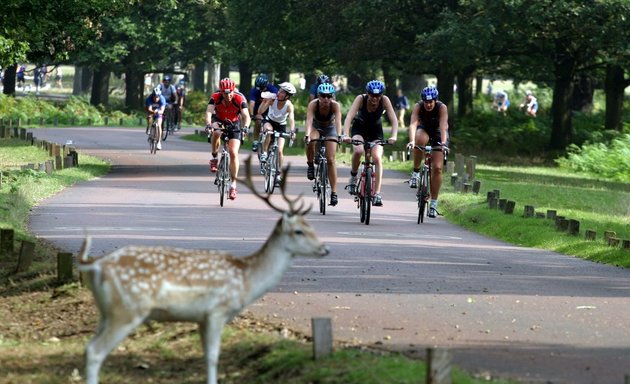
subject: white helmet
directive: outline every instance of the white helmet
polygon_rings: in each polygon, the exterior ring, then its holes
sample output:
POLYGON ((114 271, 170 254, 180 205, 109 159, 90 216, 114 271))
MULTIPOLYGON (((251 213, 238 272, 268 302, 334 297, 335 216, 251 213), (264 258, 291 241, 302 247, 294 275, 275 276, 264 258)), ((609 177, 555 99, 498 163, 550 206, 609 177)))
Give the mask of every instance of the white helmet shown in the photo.
POLYGON ((156 96, 160 96, 161 95, 161 91, 160 87, 155 87, 153 90, 153 94, 156 96))
POLYGON ((283 90, 288 94, 290 95, 294 95, 297 91, 294 85, 288 82, 284 82, 279 84, 279 88, 283 90))

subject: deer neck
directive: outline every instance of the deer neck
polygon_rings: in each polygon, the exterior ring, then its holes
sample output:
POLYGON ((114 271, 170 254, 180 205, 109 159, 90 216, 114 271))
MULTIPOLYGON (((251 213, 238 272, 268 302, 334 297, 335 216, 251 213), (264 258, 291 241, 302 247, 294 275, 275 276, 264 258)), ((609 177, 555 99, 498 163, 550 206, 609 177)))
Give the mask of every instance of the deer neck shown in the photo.
POLYGON ((246 258, 247 270, 247 275, 246 279, 248 288, 247 302, 252 302, 260 297, 272 287, 277 284, 286 270, 291 264, 294 255, 285 244, 290 240, 286 234, 281 234, 277 225, 275 229, 268 240, 258 251, 246 258))

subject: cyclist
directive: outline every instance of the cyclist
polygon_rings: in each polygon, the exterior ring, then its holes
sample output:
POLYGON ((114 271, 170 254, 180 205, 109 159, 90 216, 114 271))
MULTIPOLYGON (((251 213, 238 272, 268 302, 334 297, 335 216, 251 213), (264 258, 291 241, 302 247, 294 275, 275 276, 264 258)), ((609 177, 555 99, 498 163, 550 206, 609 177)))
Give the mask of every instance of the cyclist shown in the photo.
MULTIPOLYGON (((391 135, 387 142, 391 144, 395 143, 397 139, 398 123, 394 109, 388 96, 384 95, 385 87, 383 82, 376 80, 372 80, 367 83, 366 88, 367 93, 358 95, 353 102, 344 122, 344 141, 349 143, 353 140, 370 141, 384 141, 384 135, 382 123, 382 117, 384 110, 392 126, 391 135)), ((373 147, 371 151, 372 159, 375 165, 375 193, 373 206, 382 206, 382 197, 380 192, 382 176, 382 156, 383 150, 382 146, 378 145, 373 147)), ((364 150, 364 145, 354 145, 349 184, 350 192, 354 193, 357 181, 358 170, 364 150)))
POLYGON ((147 112, 147 123, 146 134, 148 135, 150 131, 150 128, 154 114, 158 111, 157 126, 158 133, 158 138, 157 149, 161 150, 162 123, 162 119, 166 105, 166 101, 159 87, 155 87, 149 96, 145 99, 145 109, 147 112))
MULTIPOLYGON (((265 114, 262 129, 271 132, 276 131, 286 134, 287 122, 290 130, 291 139, 295 138, 294 106, 290 100, 291 96, 295 95, 297 91, 295 87, 290 82, 283 82, 278 85, 279 89, 277 96, 264 100, 261 104, 258 110, 259 114, 265 114)), ((271 136, 266 136, 265 140, 261 145, 262 152, 260 158, 260 162, 265 162, 267 157, 267 151, 271 141, 271 136)), ((282 136, 278 138, 279 160, 280 166, 282 166, 283 158, 283 152, 285 140, 282 136)), ((280 182, 279 174, 276 179, 276 183, 280 182)))
POLYGON ((255 78, 254 87, 250 92, 249 105, 249 112, 254 122, 254 127, 252 147, 252 151, 257 152, 259 144, 258 140, 263 119, 265 114, 260 114, 258 111, 262 101, 263 101, 262 92, 269 92, 276 95, 278 91, 277 87, 270 83, 267 74, 261 73, 255 78))
MULTIPOLYGON (((314 143, 322 136, 328 138, 337 139, 342 136, 341 109, 340 105, 333 97, 335 93, 335 87, 329 83, 323 83, 318 86, 317 91, 318 98, 310 102, 307 107, 307 111, 305 131, 305 135, 307 163, 307 178, 312 181, 315 177, 315 171, 313 161, 316 149, 314 143)), ((337 176, 335 158, 337 143, 330 141, 325 142, 328 171, 328 175, 331 187, 330 205, 335 206, 338 202, 338 197, 336 192, 337 176)))
POLYGON ((235 82, 229 78, 225 78, 220 81, 220 91, 212 94, 209 100, 206 112, 206 132, 212 132, 211 141, 211 148, 212 158, 209 162, 211 172, 217 172, 218 161, 217 157, 221 142, 221 131, 213 130, 221 127, 221 123, 227 120, 233 123, 233 128, 227 132, 228 138, 228 150, 230 158, 230 171, 231 183, 228 198, 233 200, 237 197, 236 182, 240 164, 238 154, 243 135, 247 133, 251 119, 250 118, 245 97, 235 91, 235 82), (239 117, 242 118, 243 126, 243 130, 240 129, 239 121, 239 117))
POLYGON ((521 103, 520 108, 525 111, 526 114, 532 117, 536 117, 536 115, 538 108, 538 103, 537 99, 529 89, 528 91, 527 89, 525 98, 523 102, 521 103))
POLYGON ((184 79, 180 80, 176 89, 177 98, 177 102, 176 106, 177 106, 175 119, 176 125, 176 130, 181 130, 181 124, 185 98, 186 96, 186 87, 185 89, 186 83, 184 79))
MULTIPOLYGON (((441 147, 443 151, 433 151, 432 156, 430 193, 431 197, 428 216, 432 218, 437 216, 438 195, 442 184, 442 174, 445 152, 448 152, 448 110, 446 105, 438 100, 438 91, 434 86, 424 87, 420 94, 422 101, 415 103, 412 112, 409 130, 409 137, 410 141, 407 147, 412 149, 414 145, 423 146, 429 144, 435 147, 441 147)), ((423 156, 420 150, 414 149, 413 172, 410 181, 410 188, 417 188, 417 181, 423 156)))
POLYGON ((494 95, 493 104, 493 108, 494 108, 500 113, 506 114, 507 110, 511 103, 510 102, 507 92, 500 90, 494 95))
POLYGON ((170 112, 174 113, 176 112, 174 108, 176 108, 177 102, 177 91, 174 85, 171 84, 172 78, 170 75, 164 75, 162 82, 159 86, 163 97, 164 97, 167 103, 166 108, 173 110, 170 112))
POLYGON ((326 83, 331 84, 331 80, 330 77, 324 74, 320 74, 317 78, 315 83, 312 84, 309 88, 309 102, 315 99, 318 95, 318 89, 319 85, 326 83))

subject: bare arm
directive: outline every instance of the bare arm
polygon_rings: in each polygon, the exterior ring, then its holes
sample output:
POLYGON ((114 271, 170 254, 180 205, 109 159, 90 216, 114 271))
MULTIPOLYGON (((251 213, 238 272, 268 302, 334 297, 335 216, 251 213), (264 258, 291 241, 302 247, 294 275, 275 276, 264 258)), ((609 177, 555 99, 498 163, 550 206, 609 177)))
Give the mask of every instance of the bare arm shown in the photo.
POLYGON ((293 103, 291 101, 287 101, 288 105, 287 111, 288 115, 288 124, 290 128, 290 132, 293 134, 295 131, 294 109, 293 103))
POLYGON ((305 126, 305 137, 310 137, 310 134, 312 130, 312 123, 314 114, 314 110, 316 106, 316 101, 312 101, 308 103, 307 110, 305 126))
POLYGON ((215 105, 213 104, 208 104, 206 111, 206 125, 211 125, 212 123, 212 116, 214 113, 215 109, 215 105))
POLYGON ((397 140, 398 122, 395 112, 390 99, 386 96, 383 96, 383 101, 386 112, 389 120, 392 126, 392 130, 390 139, 388 140, 392 145, 397 140))
POLYGON ((340 136, 342 135, 342 119, 341 108, 338 102, 334 101, 332 105, 333 105, 333 109, 335 117, 335 126, 337 131, 337 135, 340 136))
POLYGON ((415 145, 415 136, 417 128, 419 117, 419 112, 420 108, 419 103, 415 103, 412 112, 410 119, 409 132, 409 142, 411 145, 415 145))
POLYGON ((439 125, 441 141, 445 147, 448 139, 448 110, 446 105, 442 104, 439 111, 439 125))
POLYGON ((244 108, 241 108, 241 114, 243 121, 244 128, 245 127, 249 127, 251 122, 251 118, 248 110, 245 106, 244 108))
POLYGON ((363 99, 362 95, 358 95, 353 102, 350 109, 347 114, 344 123, 344 134, 349 137, 350 135, 350 127, 353 119, 357 113, 362 103, 363 99))
POLYGON ((261 115, 266 111, 273 101, 273 99, 263 99, 263 100, 259 106, 257 113, 259 115, 261 115))

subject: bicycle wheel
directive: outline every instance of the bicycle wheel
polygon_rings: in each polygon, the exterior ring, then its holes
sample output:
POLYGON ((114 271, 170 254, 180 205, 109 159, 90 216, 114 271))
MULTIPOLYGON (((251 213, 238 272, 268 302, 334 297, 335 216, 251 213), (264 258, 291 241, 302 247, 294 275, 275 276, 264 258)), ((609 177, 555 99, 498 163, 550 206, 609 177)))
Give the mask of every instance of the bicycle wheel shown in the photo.
POLYGON ((277 178, 280 177, 281 172, 280 169, 280 158, 279 154, 275 148, 271 153, 272 153, 271 162, 271 178, 270 193, 273 193, 275 189, 276 183, 277 178))
POLYGON ((275 176, 275 164, 274 157, 275 155, 273 151, 269 151, 265 165, 264 186, 265 192, 269 193, 269 194, 273 193, 275 176))
POLYGON ((154 123, 151 127, 150 130, 150 134, 148 138, 150 153, 154 155, 157 151, 157 129, 154 123))
POLYGON ((319 166, 319 172, 318 176, 319 180, 318 196, 319 198, 320 211, 324 216, 326 212, 328 182, 327 165, 325 159, 320 159, 319 166))
POLYGON ((364 200, 365 224, 369 226, 371 210, 372 202, 372 179, 373 177, 371 168, 366 169, 365 182, 364 191, 365 189, 364 200))
POLYGON ((229 183, 229 159, 225 153, 222 156, 219 166, 219 182, 218 186, 220 198, 220 206, 223 207, 226 196, 228 192, 228 188, 227 187, 229 183))
POLYGON ((428 175, 423 171, 420 178, 420 184, 418 187, 417 197, 418 199, 418 224, 423 223, 424 218, 427 206, 428 194, 428 175))
POLYGON ((168 123, 171 118, 172 113, 171 113, 169 109, 167 108, 164 112, 164 116, 162 119, 162 141, 165 141, 168 136, 168 123))

